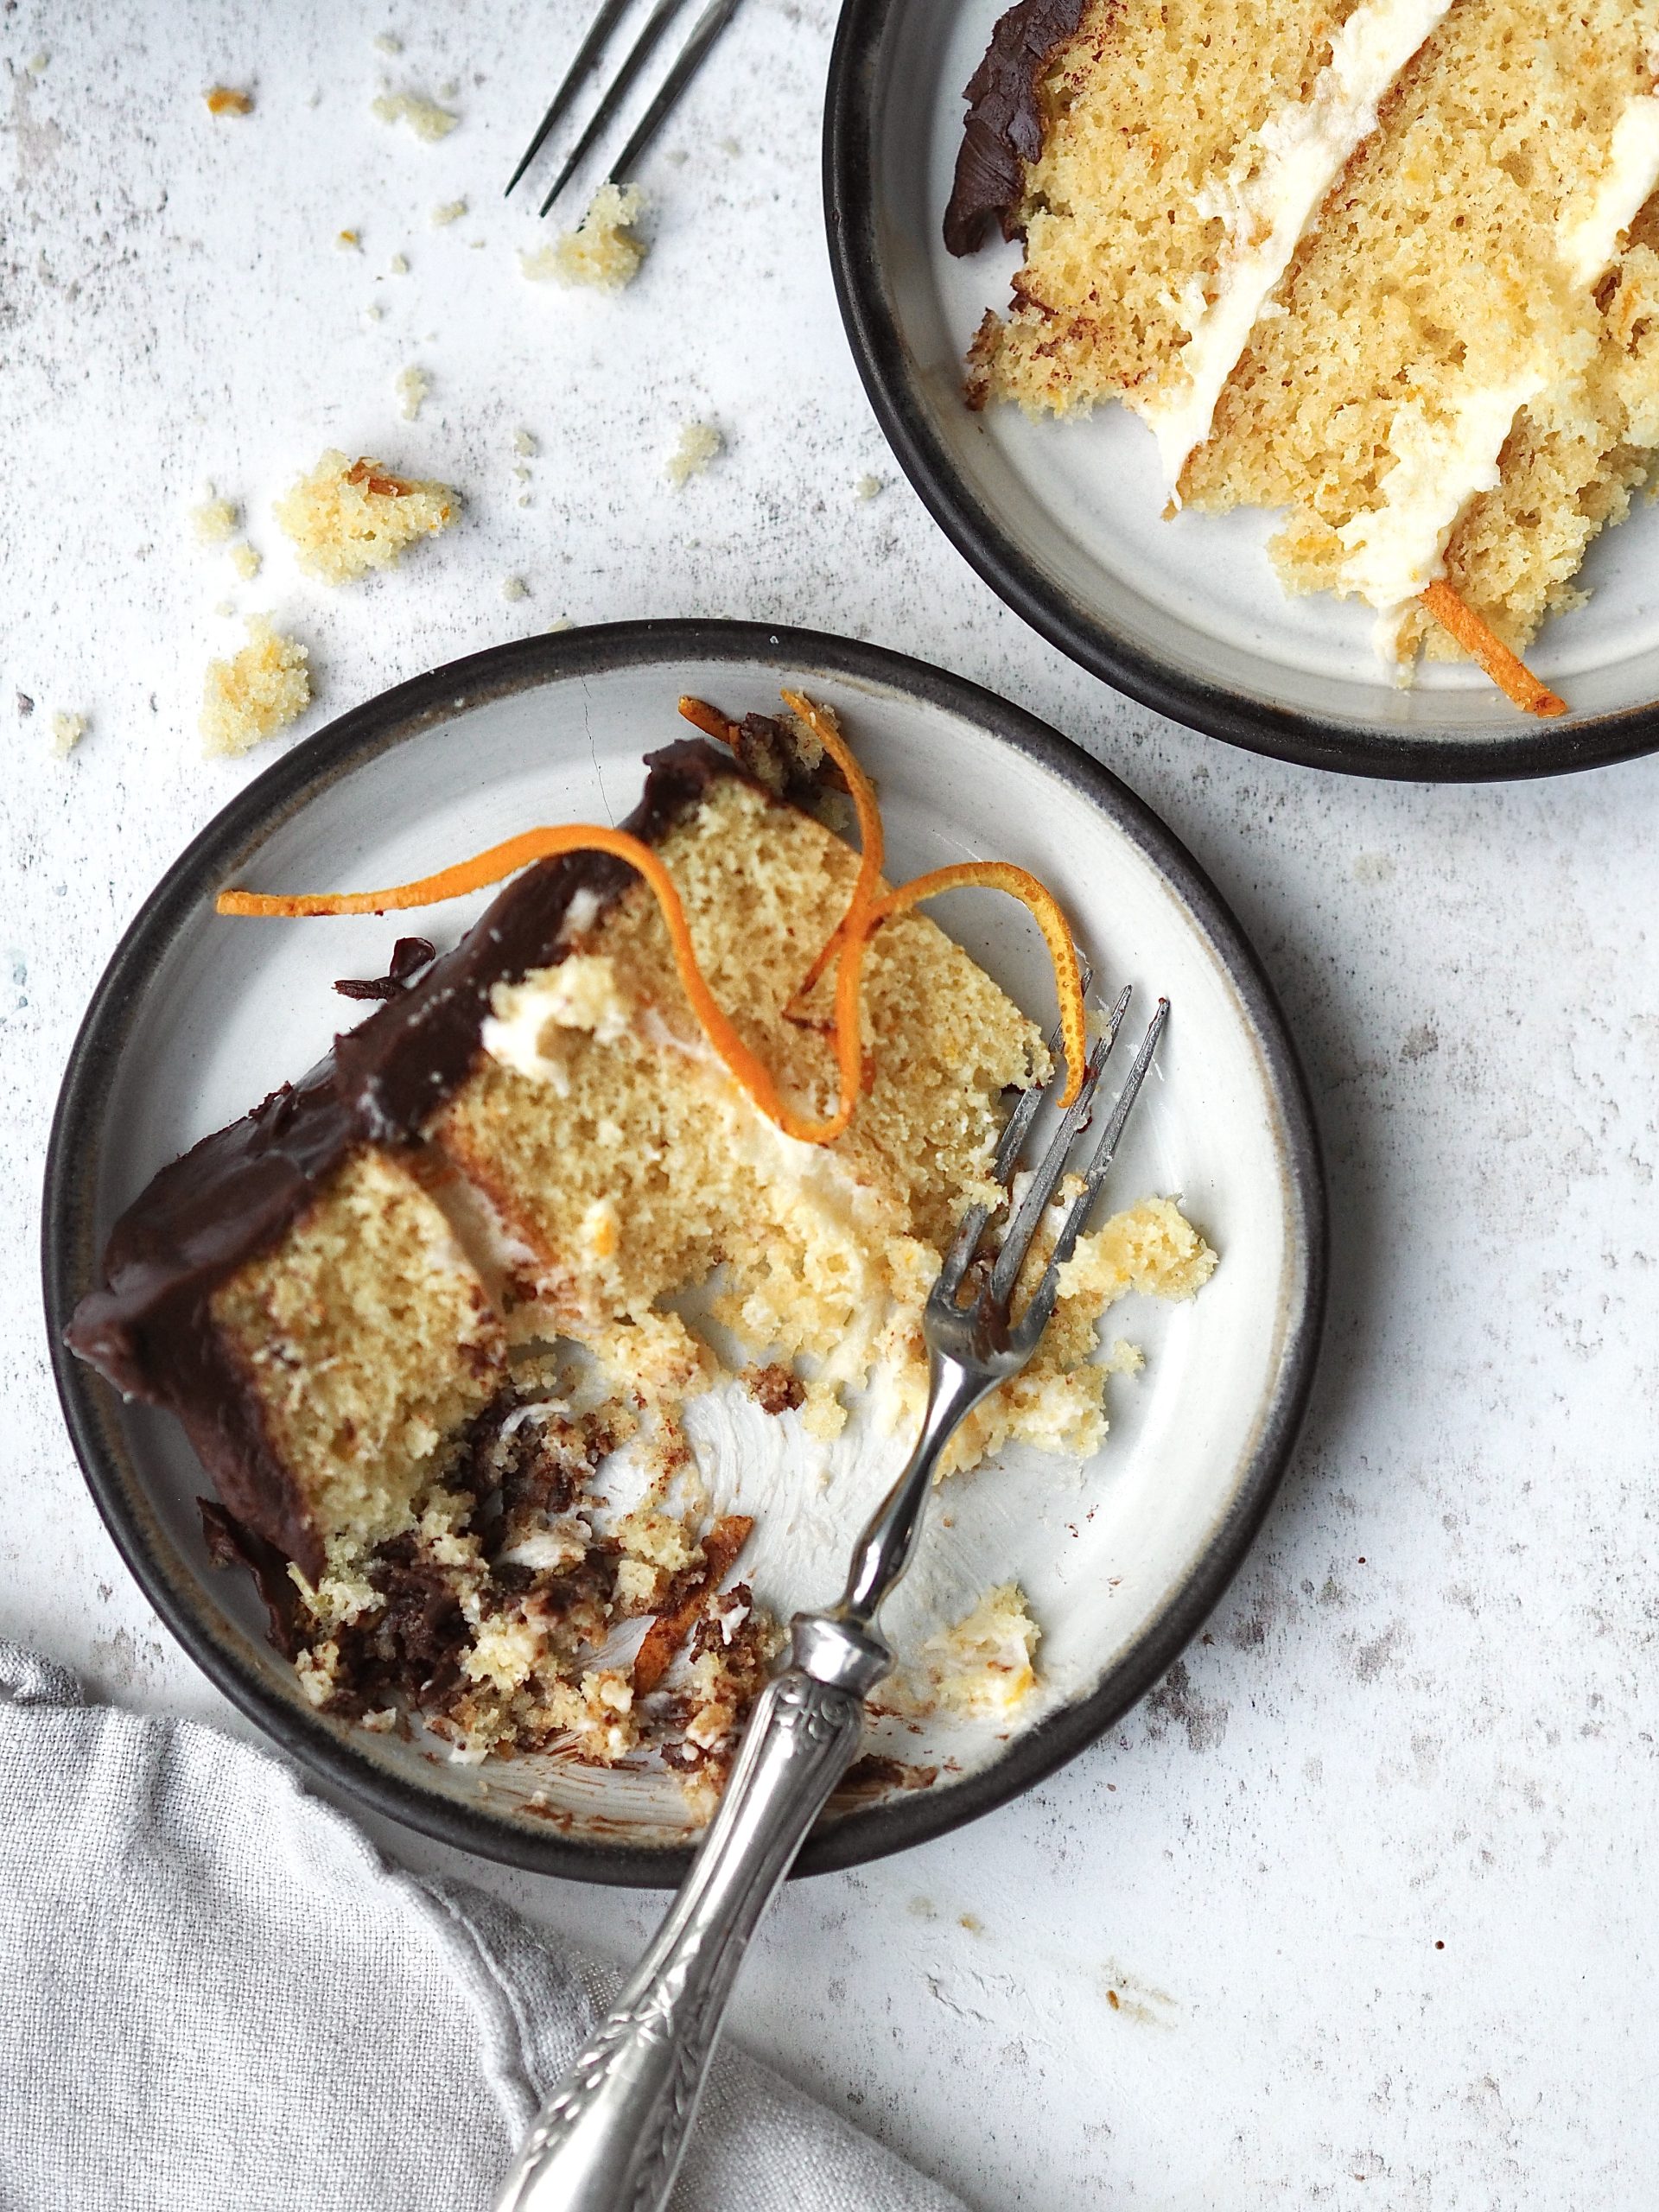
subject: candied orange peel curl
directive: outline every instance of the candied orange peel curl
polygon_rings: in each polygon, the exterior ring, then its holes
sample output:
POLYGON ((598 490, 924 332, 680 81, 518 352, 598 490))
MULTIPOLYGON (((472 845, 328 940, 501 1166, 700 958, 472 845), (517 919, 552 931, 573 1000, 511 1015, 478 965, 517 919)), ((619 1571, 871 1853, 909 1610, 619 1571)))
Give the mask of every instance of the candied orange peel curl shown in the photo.
MULTIPOLYGON (((685 997, 715 1052, 763 1115, 791 1137, 819 1146, 832 1143, 849 1128, 864 1084, 860 1007, 864 957, 870 939, 885 923, 921 900, 953 888, 983 887, 1001 890, 1024 903, 1043 932, 1054 967, 1069 1077, 1062 1104, 1077 1096, 1086 1055, 1085 1011, 1077 956, 1059 905, 1041 881, 1009 862, 967 863, 936 870, 878 896, 884 849, 880 817, 873 790, 830 714, 791 691, 784 698, 841 770, 852 796, 862 836, 859 869, 847 909, 795 995, 797 1002, 836 960, 833 1035, 839 1080, 836 1107, 825 1120, 800 1116, 783 1099, 767 1066, 744 1040, 716 1000, 702 971, 677 889, 657 850, 625 831, 588 823, 541 827, 523 832, 455 865, 401 885, 368 892, 273 894, 231 890, 219 894, 216 911, 226 917, 288 918, 378 913, 432 905, 489 887, 534 862, 583 852, 602 852, 636 869, 657 899, 685 997)), ((700 701, 682 699, 680 711, 707 734, 734 744, 736 728, 700 701)))
POLYGON ((1444 579, 1433 582, 1421 594, 1421 602, 1433 619, 1443 626, 1517 707, 1542 718, 1554 718, 1567 712, 1567 703, 1539 679, 1444 579))

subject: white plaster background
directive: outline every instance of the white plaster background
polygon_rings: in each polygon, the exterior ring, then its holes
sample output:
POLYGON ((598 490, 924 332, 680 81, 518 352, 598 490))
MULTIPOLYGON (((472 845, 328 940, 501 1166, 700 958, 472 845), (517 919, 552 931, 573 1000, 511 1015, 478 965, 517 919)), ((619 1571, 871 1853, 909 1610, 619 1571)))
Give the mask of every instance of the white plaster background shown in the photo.
MULTIPOLYGON (((907 1857, 791 1889, 755 1946, 734 2031, 981 2208, 1494 2208, 1654 2202, 1656 1999, 1648 1847, 1659 1800, 1649 1691, 1659 1600, 1654 1535, 1656 960, 1649 935, 1659 763, 1529 786, 1469 790, 1368 785, 1262 763, 1158 720, 1081 675, 1009 615, 947 546, 888 460, 842 343, 821 237, 817 137, 831 0, 751 0, 647 169, 654 246, 642 279, 618 300, 527 286, 513 258, 535 226, 499 187, 577 32, 588 0, 393 8, 197 0, 113 9, 5 0, 0 17, 0 1052, 10 1098, 0 1122, 0 1397, 7 1410, 0 1627, 79 1665, 102 1694, 241 1725, 165 1636, 103 1535, 60 1427, 44 1360, 35 1247, 48 1116, 80 1009, 119 931, 184 841, 264 762, 210 766, 198 758, 194 709, 222 596, 274 613, 312 646, 319 698, 308 728, 416 671, 554 619, 698 613, 794 620, 879 639, 984 681, 1069 732, 1154 804, 1211 870, 1273 970, 1306 1059, 1328 1148, 1337 1236, 1328 1352, 1303 1449, 1262 1538, 1209 1632, 1116 1736, 1000 1815, 907 1857), (327 442, 371 451, 463 487, 466 523, 396 574, 336 596, 301 582, 281 557, 268 499, 327 442), (201 477, 246 502, 266 575, 239 588, 185 522, 201 477), (462 128, 434 149, 369 118, 379 72, 403 84, 458 79, 462 128), (682 496, 661 475, 681 421, 717 419, 728 454, 682 496), (216 77, 256 89, 252 117, 214 123, 200 95, 216 77), (391 382, 413 360, 433 378, 419 423, 397 420, 391 382), (55 708, 86 712, 92 733, 67 766, 49 757, 55 708), (530 506, 516 505, 512 431, 541 440, 530 506), (474 213, 434 232, 427 211, 465 194, 474 213)), ((622 1958, 647 1934, 658 1900, 466 1867, 550 1924, 622 1958)), ((459 1860, 384 1827, 387 1848, 422 1866, 459 1860)))

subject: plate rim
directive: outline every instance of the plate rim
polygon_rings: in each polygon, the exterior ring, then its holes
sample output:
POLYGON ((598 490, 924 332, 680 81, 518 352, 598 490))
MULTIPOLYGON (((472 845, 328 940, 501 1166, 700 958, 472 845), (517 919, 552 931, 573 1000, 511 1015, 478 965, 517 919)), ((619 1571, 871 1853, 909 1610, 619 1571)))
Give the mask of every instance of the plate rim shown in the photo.
POLYGON ((347 772, 459 712, 553 682, 671 660, 768 664, 874 683, 966 720, 1048 769, 1142 850, 1203 934, 1240 997, 1282 1121, 1292 1218, 1287 1227, 1288 1317, 1280 1370, 1237 1491, 1191 1570, 1132 1649, 1086 1695, 1042 1718, 987 1766, 940 1790, 917 1791, 844 1815, 803 1847, 795 1872, 839 1871, 951 1832, 1032 1787, 1107 1732, 1166 1671, 1230 1584, 1276 1494, 1308 1406, 1326 1305, 1327 1202, 1321 1152, 1305 1078, 1275 992, 1228 905, 1182 842, 1116 775, 1034 715, 969 680, 892 649, 796 626, 690 619, 632 620, 509 641, 423 673, 348 710, 284 753, 216 813, 166 870, 126 926, 93 992, 71 1049, 54 1114, 42 1192, 41 1255, 45 1317, 54 1380, 71 1441, 96 1506, 124 1561, 168 1628, 217 1688, 283 1751, 382 1815, 454 1847, 539 1872, 624 1886, 673 1887, 685 1874, 694 1846, 652 1847, 534 1831, 489 1810, 431 1794, 366 1759, 343 1726, 281 1700, 168 1572, 156 1548, 154 1510, 131 1494, 105 1430, 118 1395, 67 1349, 63 1332, 100 1258, 93 1237, 99 1149, 108 1096, 146 988, 203 891, 347 772))
POLYGON ((1478 740, 1339 723, 1179 673, 1161 659, 1077 611, 1050 585, 957 470, 906 370, 910 353, 887 301, 878 250, 872 133, 877 59, 889 24, 912 0, 842 0, 829 67, 822 144, 822 184, 830 269, 846 335, 865 391, 892 451, 929 513, 970 568, 1034 631, 1096 678, 1171 720, 1245 750, 1305 766, 1381 779, 1434 783, 1517 780, 1580 772, 1643 756, 1659 748, 1659 700, 1560 726, 1528 717, 1511 734, 1478 740))

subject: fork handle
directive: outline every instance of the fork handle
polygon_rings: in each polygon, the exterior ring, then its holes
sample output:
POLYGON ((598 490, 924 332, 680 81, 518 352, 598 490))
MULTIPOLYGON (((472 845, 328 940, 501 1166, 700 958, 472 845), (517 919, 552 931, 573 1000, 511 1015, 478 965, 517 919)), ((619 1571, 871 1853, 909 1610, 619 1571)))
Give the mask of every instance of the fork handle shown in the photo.
POLYGON ((758 1700, 728 1786, 673 1909, 616 2005, 543 2109, 497 2200, 497 2212, 657 2212, 667 2199, 684 2150, 732 1986, 751 1936, 832 1790, 855 1756, 861 1735, 865 1692, 891 1668, 891 1655, 874 1633, 813 1615, 795 1622, 795 1663, 775 1678, 758 1700))

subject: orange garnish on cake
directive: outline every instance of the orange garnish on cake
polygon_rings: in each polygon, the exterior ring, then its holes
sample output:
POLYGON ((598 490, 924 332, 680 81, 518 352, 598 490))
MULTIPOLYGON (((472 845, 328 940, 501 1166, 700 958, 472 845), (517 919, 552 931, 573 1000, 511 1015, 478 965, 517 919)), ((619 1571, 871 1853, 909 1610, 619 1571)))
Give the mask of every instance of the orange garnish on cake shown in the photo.
MULTIPOLYGON (((793 997, 796 1003, 837 959, 833 1031, 840 1090, 836 1109, 825 1121, 805 1120, 782 1099, 768 1068, 747 1045, 717 1001, 699 966, 679 893, 658 853, 627 832, 588 823, 530 829, 431 875, 384 889, 357 893, 265 894, 232 890, 219 894, 216 911, 228 917, 284 918, 378 913, 435 904, 490 887, 537 861, 588 851, 603 852, 636 869, 651 889, 664 919, 682 988, 712 1048, 762 1114, 791 1137, 819 1146, 834 1142, 849 1125, 865 1081, 859 1016, 864 954, 871 938, 887 921, 924 899, 948 890, 969 887, 996 888, 1024 903, 1042 931, 1054 968, 1068 1071, 1063 1105, 1077 1096, 1086 1055, 1085 1009, 1078 961, 1067 924, 1054 896, 1035 878, 1010 862, 966 863, 935 870, 877 898, 884 848, 881 821, 874 791, 830 715, 792 691, 783 697, 842 772, 854 801, 862 840, 860 865, 848 908, 793 997)), ((680 712, 706 734, 734 747, 737 728, 701 701, 682 699, 680 712)))
POLYGON ((1567 712, 1566 702, 1542 683, 1496 635, 1476 613, 1443 578, 1430 584, 1420 596, 1427 611, 1473 658, 1516 706, 1540 717, 1554 717, 1567 712))

